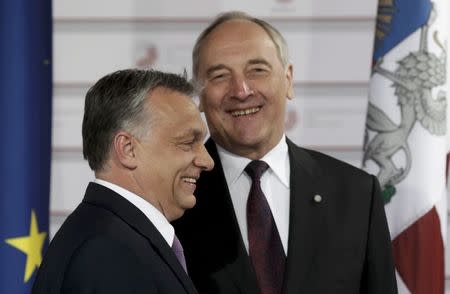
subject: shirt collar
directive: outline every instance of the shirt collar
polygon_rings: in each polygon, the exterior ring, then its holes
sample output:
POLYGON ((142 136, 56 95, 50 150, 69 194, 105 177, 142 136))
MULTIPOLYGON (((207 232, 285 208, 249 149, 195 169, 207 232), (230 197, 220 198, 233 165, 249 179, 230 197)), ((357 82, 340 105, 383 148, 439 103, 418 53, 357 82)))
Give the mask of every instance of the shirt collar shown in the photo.
POLYGON ((157 229, 169 245, 172 246, 173 240, 175 235, 173 226, 169 222, 161 212, 155 207, 147 201, 141 197, 117 185, 107 181, 99 179, 95 179, 94 182, 98 184, 102 185, 112 190, 126 199, 144 213, 144 214, 157 229))
MULTIPOLYGON (((284 134, 279 143, 262 158, 259 160, 265 161, 273 172, 286 187, 290 188, 289 179, 289 167, 288 148, 285 135, 284 134)), ((243 172, 245 168, 251 160, 247 158, 231 153, 220 146, 216 144, 219 156, 220 157, 226 180, 230 188, 243 172)))

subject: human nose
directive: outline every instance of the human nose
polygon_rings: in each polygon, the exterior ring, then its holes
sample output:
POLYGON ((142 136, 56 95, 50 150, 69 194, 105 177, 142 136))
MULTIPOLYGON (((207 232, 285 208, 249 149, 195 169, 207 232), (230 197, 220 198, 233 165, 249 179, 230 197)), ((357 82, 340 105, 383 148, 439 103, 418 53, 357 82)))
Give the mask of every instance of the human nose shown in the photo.
POLYGON ((214 162, 212 158, 207 151, 204 145, 202 144, 200 148, 198 156, 196 156, 194 164, 202 169, 202 170, 209 171, 214 167, 214 162))
POLYGON ((243 77, 241 77, 235 76, 232 81, 232 87, 231 92, 232 90, 232 96, 236 98, 241 100, 245 99, 254 93, 249 84, 247 80, 243 77))

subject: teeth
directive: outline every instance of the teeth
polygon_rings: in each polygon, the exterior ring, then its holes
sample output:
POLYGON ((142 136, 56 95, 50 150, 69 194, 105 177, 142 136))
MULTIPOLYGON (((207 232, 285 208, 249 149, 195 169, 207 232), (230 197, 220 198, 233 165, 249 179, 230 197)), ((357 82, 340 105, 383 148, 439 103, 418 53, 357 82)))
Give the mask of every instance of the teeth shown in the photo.
POLYGON ((233 117, 238 117, 240 116, 252 114, 258 112, 260 109, 260 107, 255 107, 253 108, 246 109, 244 110, 240 110, 234 111, 231 113, 233 117))
POLYGON ((184 178, 183 180, 186 182, 193 184, 197 184, 196 183, 197 180, 194 178, 184 178))

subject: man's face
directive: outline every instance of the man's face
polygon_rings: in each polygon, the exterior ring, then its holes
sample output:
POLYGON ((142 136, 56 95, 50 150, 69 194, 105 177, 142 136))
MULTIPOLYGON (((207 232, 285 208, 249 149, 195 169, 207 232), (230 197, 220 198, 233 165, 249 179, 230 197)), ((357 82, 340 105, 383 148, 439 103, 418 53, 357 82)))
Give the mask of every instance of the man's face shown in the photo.
POLYGON ((198 69, 198 79, 202 87, 201 98, 201 107, 204 111, 212 138, 221 146, 230 152, 253 159, 259 159, 274 147, 280 140, 284 132, 285 104, 292 92, 292 65, 284 68, 277 53, 275 45, 264 29, 254 23, 244 20, 231 20, 216 27, 205 39, 200 50, 198 69))
POLYGON ((192 208, 196 202, 194 191, 196 187, 196 182, 202 170, 211 170, 214 164, 212 159, 207 152, 203 144, 206 133, 206 127, 200 116, 200 112, 190 98, 180 93, 163 88, 157 88, 152 92, 148 101, 150 112, 156 116, 147 135, 140 139, 136 139, 136 155, 137 167, 134 173, 136 182, 147 200, 160 210, 166 217, 170 221, 181 217, 186 209, 192 208))

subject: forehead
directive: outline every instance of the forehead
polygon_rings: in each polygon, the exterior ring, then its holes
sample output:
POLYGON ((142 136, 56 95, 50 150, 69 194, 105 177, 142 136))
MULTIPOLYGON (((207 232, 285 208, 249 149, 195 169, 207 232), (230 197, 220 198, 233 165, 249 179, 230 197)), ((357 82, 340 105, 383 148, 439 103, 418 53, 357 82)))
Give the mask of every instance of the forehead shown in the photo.
POLYGON ((255 23, 248 20, 239 20, 229 20, 219 25, 210 32, 204 40, 200 50, 200 62, 208 61, 208 58, 215 57, 219 59, 224 54, 231 54, 235 53, 242 56, 246 53, 252 53, 256 50, 272 50, 276 55, 276 48, 274 43, 267 32, 262 27, 255 23))
POLYGON ((245 39, 249 39, 257 35, 258 38, 265 37, 270 38, 269 34, 265 31, 263 27, 256 23, 249 20, 241 19, 233 19, 224 22, 218 25, 206 36, 205 40, 212 39, 219 37, 225 41, 229 41, 236 38, 245 39))
POLYGON ((204 126, 198 108, 192 100, 192 98, 182 93, 172 90, 160 87, 159 87, 150 92, 149 102, 149 106, 151 110, 151 114, 155 116, 155 124, 156 128, 169 128, 174 132, 181 129, 202 129, 204 126))

